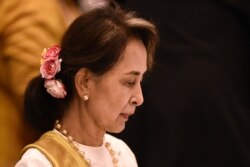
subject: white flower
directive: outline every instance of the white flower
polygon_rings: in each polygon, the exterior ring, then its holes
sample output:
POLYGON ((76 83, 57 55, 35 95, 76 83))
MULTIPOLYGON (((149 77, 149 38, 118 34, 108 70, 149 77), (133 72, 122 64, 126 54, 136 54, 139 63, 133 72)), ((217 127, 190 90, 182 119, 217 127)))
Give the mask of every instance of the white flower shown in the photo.
POLYGON ((52 96, 56 98, 64 98, 66 95, 67 94, 64 86, 63 83, 58 80, 52 79, 50 80, 45 80, 44 86, 47 90, 48 93, 52 96))

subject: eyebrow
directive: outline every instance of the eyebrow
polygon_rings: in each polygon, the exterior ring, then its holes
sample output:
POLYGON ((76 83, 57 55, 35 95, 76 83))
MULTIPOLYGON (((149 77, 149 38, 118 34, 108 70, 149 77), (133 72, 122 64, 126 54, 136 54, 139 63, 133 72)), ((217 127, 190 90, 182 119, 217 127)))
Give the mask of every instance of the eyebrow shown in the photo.
POLYGON ((137 71, 132 71, 124 74, 127 75, 132 75, 139 76, 141 73, 137 71))

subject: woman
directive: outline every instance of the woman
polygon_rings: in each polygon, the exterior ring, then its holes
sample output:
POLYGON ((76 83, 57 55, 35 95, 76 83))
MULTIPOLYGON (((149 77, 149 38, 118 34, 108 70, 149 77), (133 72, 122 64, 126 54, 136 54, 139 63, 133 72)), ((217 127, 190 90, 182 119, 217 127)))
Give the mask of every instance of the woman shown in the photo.
POLYGON ((42 75, 33 79, 26 90, 25 100, 24 105, 27 119, 35 127, 45 132, 43 136, 36 142, 24 148, 21 160, 16 165, 16 167, 31 166, 47 167, 52 166, 83 166, 104 167, 119 166, 136 167, 137 163, 134 155, 127 145, 122 141, 106 133, 120 133, 125 127, 125 123, 135 111, 135 108, 143 103, 143 97, 140 84, 143 78, 143 74, 152 66, 154 53, 157 40, 157 34, 156 27, 151 23, 134 15, 134 13, 123 11, 116 3, 111 3, 110 7, 105 7, 93 10, 81 16, 75 20, 66 32, 61 43, 61 47, 56 46, 43 50, 40 71, 42 75))

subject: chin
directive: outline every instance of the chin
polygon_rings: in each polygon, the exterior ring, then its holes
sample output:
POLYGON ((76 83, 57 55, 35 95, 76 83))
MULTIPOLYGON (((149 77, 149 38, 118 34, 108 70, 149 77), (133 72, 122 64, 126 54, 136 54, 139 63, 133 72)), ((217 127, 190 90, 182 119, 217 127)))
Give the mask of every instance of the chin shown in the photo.
POLYGON ((113 128, 108 129, 107 131, 111 133, 118 133, 122 132, 125 128, 125 124, 122 126, 121 126, 113 128))

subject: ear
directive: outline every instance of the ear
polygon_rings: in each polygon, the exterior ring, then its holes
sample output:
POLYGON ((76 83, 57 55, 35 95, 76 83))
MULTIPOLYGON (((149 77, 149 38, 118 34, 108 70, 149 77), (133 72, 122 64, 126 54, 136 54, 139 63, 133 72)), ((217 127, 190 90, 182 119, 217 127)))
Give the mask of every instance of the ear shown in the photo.
POLYGON ((88 85, 89 73, 88 69, 84 68, 82 68, 76 73, 75 78, 75 85, 77 92, 79 96, 80 97, 81 97, 85 94, 88 94, 88 85))

